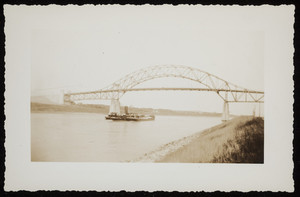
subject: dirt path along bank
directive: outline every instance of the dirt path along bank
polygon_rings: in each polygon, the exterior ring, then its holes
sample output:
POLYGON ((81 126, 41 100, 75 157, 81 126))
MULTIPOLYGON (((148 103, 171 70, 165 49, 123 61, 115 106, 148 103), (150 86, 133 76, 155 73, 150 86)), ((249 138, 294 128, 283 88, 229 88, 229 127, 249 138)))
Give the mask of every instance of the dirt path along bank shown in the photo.
POLYGON ((195 134, 167 144, 151 152, 146 154, 134 161, 135 162, 162 162, 185 163, 263 163, 264 159, 264 122, 263 118, 239 117, 211 128, 195 134))

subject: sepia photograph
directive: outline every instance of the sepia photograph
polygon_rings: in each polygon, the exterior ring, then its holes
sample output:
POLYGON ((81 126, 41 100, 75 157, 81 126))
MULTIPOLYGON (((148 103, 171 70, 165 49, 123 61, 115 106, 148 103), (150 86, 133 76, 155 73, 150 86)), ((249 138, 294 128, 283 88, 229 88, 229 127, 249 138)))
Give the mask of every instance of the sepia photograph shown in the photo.
POLYGON ((32 191, 44 190, 73 191, 174 191, 293 191, 293 126, 293 63, 294 5, 268 6, 255 6, 151 5, 136 6, 132 5, 68 5, 26 6, 4 5, 5 25, 5 130, 6 134, 5 145, 6 152, 5 165, 5 191, 27 190, 32 191))
MULTIPOLYGON (((31 42, 31 161, 94 162, 159 162, 192 163, 263 163, 264 159, 264 35, 262 31, 242 30, 238 27, 229 30, 219 31, 212 27, 204 29, 198 20, 186 24, 189 17, 198 11, 192 9, 190 14, 182 17, 180 22, 170 17, 158 16, 164 10, 160 8, 151 9, 158 14, 141 13, 141 8, 126 7, 122 8, 110 7, 101 7, 95 12, 93 25, 86 24, 66 29, 37 29, 32 31, 31 42), (115 13, 118 9, 131 10, 132 14, 116 18, 115 13), (132 16, 139 15, 143 20, 132 16)), ((168 11, 171 15, 179 9, 173 8, 168 11)))

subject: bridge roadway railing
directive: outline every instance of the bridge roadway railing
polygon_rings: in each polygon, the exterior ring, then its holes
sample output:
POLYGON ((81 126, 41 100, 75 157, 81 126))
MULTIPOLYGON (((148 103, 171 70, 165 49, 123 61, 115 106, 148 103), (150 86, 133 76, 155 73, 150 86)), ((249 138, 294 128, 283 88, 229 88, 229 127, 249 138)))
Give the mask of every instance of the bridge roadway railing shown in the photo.
POLYGON ((120 99, 121 96, 127 92, 136 91, 203 91, 216 92, 224 101, 229 102, 255 102, 260 103, 264 102, 264 92, 247 90, 248 89, 242 90, 215 89, 201 88, 133 88, 129 89, 122 89, 104 90, 84 92, 68 93, 64 95, 65 99, 65 101, 69 101, 92 100, 105 100, 120 99))

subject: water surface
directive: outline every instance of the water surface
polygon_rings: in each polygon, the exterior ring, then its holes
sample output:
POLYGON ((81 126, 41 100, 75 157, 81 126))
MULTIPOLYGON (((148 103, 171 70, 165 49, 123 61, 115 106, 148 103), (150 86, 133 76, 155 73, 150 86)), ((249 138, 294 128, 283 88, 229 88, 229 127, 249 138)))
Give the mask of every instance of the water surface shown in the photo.
POLYGON ((59 161, 72 162, 79 161, 90 162, 94 161, 101 162, 120 162, 135 159, 167 143, 184 137, 221 123, 221 117, 206 117, 184 116, 156 116, 155 121, 117 121, 105 120, 104 114, 90 113, 31 113, 31 147, 32 161, 59 161))

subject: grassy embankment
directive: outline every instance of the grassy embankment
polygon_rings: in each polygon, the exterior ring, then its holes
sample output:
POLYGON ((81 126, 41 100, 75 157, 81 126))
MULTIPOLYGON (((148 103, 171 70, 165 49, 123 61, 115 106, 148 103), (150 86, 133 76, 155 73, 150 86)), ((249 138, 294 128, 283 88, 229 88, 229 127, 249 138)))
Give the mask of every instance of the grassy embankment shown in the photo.
POLYGON ((198 163, 263 163, 264 159, 264 120, 261 118, 240 117, 214 127, 203 132, 192 140, 192 142, 167 155, 163 158, 156 162, 175 162, 198 163))

